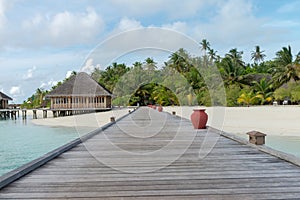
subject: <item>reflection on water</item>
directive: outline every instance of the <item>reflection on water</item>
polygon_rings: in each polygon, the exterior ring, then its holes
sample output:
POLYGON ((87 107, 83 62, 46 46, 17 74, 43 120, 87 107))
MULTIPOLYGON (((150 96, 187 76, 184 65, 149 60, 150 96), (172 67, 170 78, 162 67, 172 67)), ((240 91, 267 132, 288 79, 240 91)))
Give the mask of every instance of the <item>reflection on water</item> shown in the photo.
POLYGON ((70 128, 54 127, 38 126, 34 125, 28 120, 16 119, 18 120, 0 120, 0 176, 37 158, 51 151, 58 147, 63 145, 72 140, 78 137, 75 128, 70 128))

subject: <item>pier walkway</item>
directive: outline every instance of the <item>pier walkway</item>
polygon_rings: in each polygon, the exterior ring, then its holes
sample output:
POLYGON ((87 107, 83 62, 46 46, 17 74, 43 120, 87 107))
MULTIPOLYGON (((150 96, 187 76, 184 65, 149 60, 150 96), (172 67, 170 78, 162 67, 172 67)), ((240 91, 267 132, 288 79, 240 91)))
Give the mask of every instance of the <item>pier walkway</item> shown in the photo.
POLYGON ((219 136, 216 130, 194 130, 189 120, 184 119, 151 109, 142 107, 121 120, 106 128, 98 134, 57 157, 30 173, 0 190, 0 199, 127 199, 214 199, 295 199, 300 198, 300 167, 259 150, 251 145, 243 144, 223 136, 219 136), (207 156, 199 157, 199 152, 208 152, 207 156))

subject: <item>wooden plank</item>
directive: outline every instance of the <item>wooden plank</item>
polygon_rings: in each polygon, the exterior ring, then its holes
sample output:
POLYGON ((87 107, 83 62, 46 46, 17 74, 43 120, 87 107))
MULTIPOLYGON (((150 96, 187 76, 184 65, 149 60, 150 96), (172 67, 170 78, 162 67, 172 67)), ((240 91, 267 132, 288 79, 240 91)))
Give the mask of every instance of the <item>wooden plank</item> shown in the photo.
MULTIPOLYGON (((111 122, 96 130, 89 133, 66 144, 46 154, 41 157, 34 160, 2 176, 0 176, 0 189, 11 183, 15 181, 38 168, 42 166, 51 160, 52 160, 58 156, 69 150, 73 148, 79 144, 91 138, 102 131, 113 125, 116 122, 111 122)), ((121 120, 129 114, 123 116, 117 120, 121 120)))
POLYGON ((85 142, 60 155, 43 166, 1 190, 0 199, 63 199, 67 198, 78 199, 118 199, 122 198, 135 199, 239 199, 279 199, 298 198, 300 194, 300 168, 277 157, 264 153, 260 149, 228 137, 220 136, 211 152, 203 159, 199 159, 199 151, 203 141, 215 133, 204 131, 196 131, 192 129, 191 123, 187 120, 144 108, 114 124, 85 142), (176 138, 176 145, 172 146, 168 151, 162 152, 157 156, 149 156, 149 159, 142 159, 143 154, 159 149, 172 141, 178 130, 180 130, 180 136, 176 138), (94 156, 103 156, 111 159, 109 163, 124 170, 128 169, 141 173, 126 173, 112 168, 96 160, 94 156), (107 143, 112 142, 119 147, 131 152, 142 154, 122 155, 107 143), (162 120, 166 120, 162 129, 155 135, 157 128, 148 127, 151 113, 154 117, 152 124, 159 125, 162 120), (182 155, 172 162, 170 158, 177 155, 183 151, 182 155), (141 128, 132 126, 136 124, 146 127, 145 131, 141 128), (188 140, 193 140, 186 150, 185 146, 188 140), (143 171, 150 171, 154 167, 158 167, 156 171, 148 172, 143 171), (178 127, 180 123, 182 127, 178 127))
MULTIPOLYGON (((79 198, 116 197, 133 197, 138 196, 159 197, 164 198, 162 197, 171 195, 176 196, 186 196, 184 195, 192 196, 190 195, 196 196, 196 195, 200 196, 205 197, 209 195, 219 195, 219 198, 224 195, 243 194, 247 194, 249 199, 259 195, 252 195, 254 194, 258 194, 257 191, 261 188, 252 188, 248 188, 236 190, 234 189, 214 189, 216 190, 209 189, 183 190, 179 189, 173 190, 154 190, 132 191, 113 191, 99 192, 95 191, 77 192, 72 192, 64 191, 66 192, 40 193, 16 193, 0 194, 0 198, 29 198, 33 199, 40 198, 38 199, 53 198, 79 198)), ((298 198, 300 193, 299 191, 299 187, 289 187, 287 191, 281 191, 276 188, 263 188, 262 194, 269 194, 269 198, 283 193, 288 194, 294 198, 298 198)))

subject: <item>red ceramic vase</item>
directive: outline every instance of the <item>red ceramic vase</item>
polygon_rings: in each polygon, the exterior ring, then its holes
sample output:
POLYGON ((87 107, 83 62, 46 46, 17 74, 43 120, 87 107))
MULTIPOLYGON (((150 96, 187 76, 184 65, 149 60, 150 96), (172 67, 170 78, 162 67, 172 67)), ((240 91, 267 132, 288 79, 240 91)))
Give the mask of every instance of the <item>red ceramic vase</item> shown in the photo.
POLYGON ((157 110, 160 112, 162 112, 163 108, 162 106, 158 106, 157 110))
POLYGON ((206 112, 205 113, 205 109, 194 109, 194 111, 191 116, 191 121, 195 129, 204 129, 206 128, 206 124, 208 120, 208 116, 206 112))

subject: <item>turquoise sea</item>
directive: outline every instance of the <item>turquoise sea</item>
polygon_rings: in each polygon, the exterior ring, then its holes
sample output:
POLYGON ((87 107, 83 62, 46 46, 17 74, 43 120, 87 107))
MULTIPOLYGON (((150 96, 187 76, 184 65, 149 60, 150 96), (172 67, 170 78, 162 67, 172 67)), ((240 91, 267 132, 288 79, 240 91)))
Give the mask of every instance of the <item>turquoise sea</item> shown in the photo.
MULTIPOLYGON (((294 136, 277 136, 267 135, 266 140, 266 146, 270 147, 276 150, 286 153, 294 155, 300 158, 300 137, 294 136)), ((238 134, 236 135, 245 139, 248 139, 248 135, 244 134, 238 134)))
POLYGON ((72 140, 78 137, 78 135, 75 128, 50 127, 42 126, 38 126, 31 123, 31 119, 24 120, 20 119, 14 120, 0 120, 0 176, 37 158, 51 151, 58 147, 63 145, 72 140))

